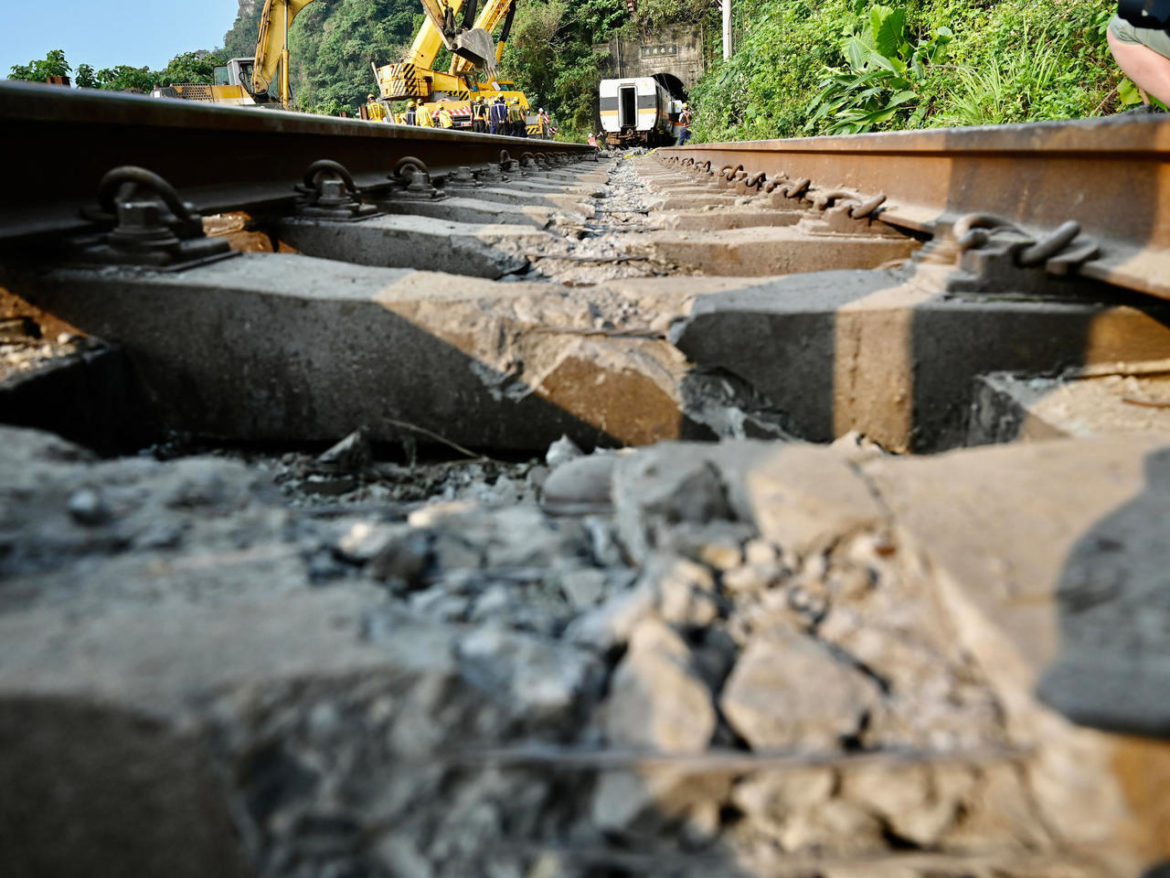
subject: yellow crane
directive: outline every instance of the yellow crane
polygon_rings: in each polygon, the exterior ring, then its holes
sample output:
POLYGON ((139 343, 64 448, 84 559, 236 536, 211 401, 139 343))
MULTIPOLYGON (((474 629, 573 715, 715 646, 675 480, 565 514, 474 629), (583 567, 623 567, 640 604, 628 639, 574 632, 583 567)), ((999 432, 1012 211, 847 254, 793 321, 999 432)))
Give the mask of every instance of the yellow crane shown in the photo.
MULTIPOLYGON (((460 123, 470 120, 470 99, 481 96, 489 103, 501 95, 508 101, 517 99, 527 117, 531 109, 527 97, 512 81, 498 78, 498 65, 515 16, 516 0, 486 0, 480 10, 476 0, 421 0, 426 18, 403 61, 374 69, 382 102, 417 99, 432 111, 442 102, 460 123), (434 62, 444 46, 452 52, 452 61, 448 72, 434 70, 434 62), (491 34, 503 23, 498 42, 491 34), (463 23, 457 26, 456 19, 461 10, 463 23)), ((527 123, 529 134, 540 134, 539 121, 527 123)))
POLYGON ((255 56, 231 58, 226 65, 215 68, 213 84, 197 83, 183 83, 152 90, 154 97, 176 97, 182 99, 233 105, 269 104, 275 102, 269 90, 279 70, 279 105, 287 110, 290 106, 288 31, 295 17, 314 0, 266 0, 259 23, 255 56))

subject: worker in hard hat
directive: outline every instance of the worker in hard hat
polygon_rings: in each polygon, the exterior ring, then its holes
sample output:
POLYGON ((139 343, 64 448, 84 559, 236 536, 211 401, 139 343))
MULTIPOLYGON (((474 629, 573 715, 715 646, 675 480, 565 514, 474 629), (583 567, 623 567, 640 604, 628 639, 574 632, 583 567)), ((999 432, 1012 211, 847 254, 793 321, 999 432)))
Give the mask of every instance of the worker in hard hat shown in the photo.
POLYGON ((417 124, 422 127, 435 127, 435 121, 431 111, 424 103, 420 102, 417 108, 416 116, 417 124))
POLYGON ((684 103, 682 112, 680 115, 678 123, 678 135, 677 146, 682 146, 690 139, 691 133, 690 129, 692 122, 692 115, 689 109, 689 104, 684 103))
POLYGON ((374 94, 368 94, 366 109, 367 114, 366 118, 370 121, 385 121, 385 111, 381 104, 376 101, 374 94))
POLYGON ((512 98, 508 108, 507 115, 509 129, 508 133, 513 136, 520 137, 526 136, 525 115, 521 107, 517 98, 512 98))
POLYGON ((405 124, 409 126, 413 126, 417 124, 417 101, 413 99, 409 101, 405 116, 405 124))
POLYGON ((508 124, 507 118, 508 112, 503 95, 499 95, 491 105, 489 114, 490 126, 490 134, 508 134, 507 126, 508 124))
POLYGON ((436 114, 436 121, 439 127, 445 129, 450 129, 454 127, 454 121, 448 107, 445 102, 441 103, 436 114))
POLYGON ((477 96, 474 100, 471 108, 472 122, 472 130, 476 133, 486 133, 487 129, 487 120, 488 112, 486 103, 482 96, 477 96))

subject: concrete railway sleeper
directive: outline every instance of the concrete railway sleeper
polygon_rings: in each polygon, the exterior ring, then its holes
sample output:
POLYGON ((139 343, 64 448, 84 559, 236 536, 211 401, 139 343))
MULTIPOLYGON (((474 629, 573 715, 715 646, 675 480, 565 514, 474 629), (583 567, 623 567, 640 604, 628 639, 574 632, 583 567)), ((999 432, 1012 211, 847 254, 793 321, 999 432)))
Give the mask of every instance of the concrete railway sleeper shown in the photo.
POLYGON ((95 149, 38 195, 18 180, 0 202, 0 836, 5 874, 123 874, 345 876, 1152 876, 1170 855, 1170 581, 1170 304, 1164 303, 1165 228, 1153 214, 1124 215, 1099 187, 1068 192, 1077 161, 1112 167, 1161 191, 1170 129, 1151 120, 698 147, 619 156, 470 135, 71 96, 66 107, 28 88, 0 86, 0 129, 19 125, 50 159, 62 132, 91 131, 95 149), (248 151, 288 134, 279 161, 256 174, 176 165, 178 127, 206 145, 228 132, 248 151))

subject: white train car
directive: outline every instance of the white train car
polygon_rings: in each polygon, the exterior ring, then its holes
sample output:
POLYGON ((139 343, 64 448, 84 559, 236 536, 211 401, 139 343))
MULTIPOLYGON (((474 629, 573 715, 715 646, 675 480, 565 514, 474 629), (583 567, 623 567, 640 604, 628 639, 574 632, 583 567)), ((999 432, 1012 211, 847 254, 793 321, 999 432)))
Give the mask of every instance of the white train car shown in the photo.
POLYGON ((668 91, 653 78, 611 79, 602 80, 599 87, 601 124, 607 144, 627 146, 637 144, 656 146, 673 142, 673 113, 676 119, 679 108, 668 91))

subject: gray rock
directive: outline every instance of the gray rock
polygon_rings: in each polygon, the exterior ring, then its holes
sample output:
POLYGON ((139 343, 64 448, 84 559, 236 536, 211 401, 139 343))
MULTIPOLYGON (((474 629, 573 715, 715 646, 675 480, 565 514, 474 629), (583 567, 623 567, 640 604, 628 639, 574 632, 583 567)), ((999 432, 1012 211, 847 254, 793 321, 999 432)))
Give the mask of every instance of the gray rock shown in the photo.
POLYGON ((649 767, 637 773, 626 771, 614 771, 602 773, 592 800, 591 820, 599 829, 635 838, 654 836, 682 821, 686 832, 691 823, 699 823, 693 829, 702 837, 711 832, 712 811, 716 819, 721 806, 726 800, 731 781, 725 772, 697 773, 670 767, 649 767))
POLYGON ((730 594, 736 597, 762 592, 779 583, 787 572, 786 568, 776 563, 757 563, 744 565, 727 571, 722 578, 723 587, 730 594))
POLYGON ((562 436, 551 444, 545 456, 545 461, 549 468, 555 470, 564 464, 581 457, 585 454, 576 443, 566 435, 562 436))
POLYGON ((363 427, 353 432, 321 454, 316 460, 316 464, 323 469, 334 472, 361 473, 371 465, 373 457, 367 430, 363 427))
POLYGON ((949 795, 946 783, 935 786, 932 766, 910 765, 893 767, 881 766, 863 766, 850 769, 843 774, 842 796, 878 815, 901 837, 921 847, 927 848, 936 846, 946 830, 955 820, 964 804, 958 795, 949 795))
POLYGON ((708 568, 688 560, 668 555, 654 555, 648 561, 641 575, 641 582, 656 590, 659 616, 670 624, 686 628, 695 628, 709 626, 719 616, 719 606, 715 591, 714 577, 708 568))
POLYGON ((336 542, 335 551, 338 556, 347 561, 357 564, 365 564, 387 551, 391 546, 407 537, 411 529, 404 525, 395 525, 365 520, 351 521, 336 542))
POLYGON ((79 524, 92 527, 103 524, 112 518, 111 510, 100 492, 93 488, 87 487, 78 490, 71 494, 68 501, 68 510, 71 517, 79 524))
POLYGON ((494 696, 505 695, 517 714, 528 722, 541 723, 571 719, 575 710, 581 709, 596 697, 602 678, 602 669, 597 659, 585 651, 549 639, 511 630, 499 624, 486 624, 465 635, 459 642, 458 652, 464 677, 494 696))
POLYGON ((777 839, 786 851, 814 851, 845 855, 884 850, 886 846, 881 822, 862 808, 846 800, 832 799, 816 807, 794 811, 784 822, 777 839))
POLYGON ((609 577, 607 571, 597 568, 578 568, 560 573, 559 580, 561 589, 572 607, 577 610, 585 610, 599 603, 606 596, 609 577))
POLYGON ((368 568, 374 579, 387 583, 392 589, 412 589, 421 585, 423 575, 431 556, 431 545, 429 536, 425 531, 408 530, 392 536, 371 559, 368 568))
POLYGON ((666 445, 656 446, 652 453, 637 453, 622 460, 614 475, 614 494, 615 514, 619 535, 628 552, 640 562, 653 550, 661 545, 661 533, 670 526, 683 522, 702 524, 714 521, 728 521, 734 518, 718 468, 691 445, 666 445))
POLYGON ((619 458, 613 454, 598 453, 587 457, 581 457, 568 461, 552 472, 544 482, 542 488, 542 505, 551 515, 582 515, 609 511, 612 504, 611 484, 613 472, 619 458))
POLYGON ((866 714, 876 708, 880 700, 880 694, 875 684, 857 670, 842 663, 827 648, 810 637, 773 630, 767 636, 753 640, 740 657, 725 686, 720 699, 721 711, 736 732, 746 740, 754 750, 823 750, 837 748, 842 739, 859 733, 866 714))
POLYGON ((867 482, 844 456, 835 451, 818 446, 791 444, 778 447, 768 458, 757 460, 744 476, 743 486, 751 504, 753 518, 763 538, 787 551, 803 555, 825 547, 848 533, 884 521, 886 514, 867 482))
POLYGON ((603 652, 622 646, 628 642, 636 625, 644 619, 654 617, 658 598, 655 588, 643 583, 632 588, 612 594, 604 603, 585 612, 571 622, 565 632, 566 638, 575 644, 603 652))
POLYGON ((608 740, 616 745, 667 753, 693 753, 705 750, 717 724, 710 691, 692 667, 689 647, 669 628, 655 619, 645 619, 637 624, 632 633, 628 651, 615 672, 605 707, 604 728, 608 740))
POLYGON ((773 819, 780 820, 793 811, 810 808, 828 801, 832 796, 837 785, 837 779, 833 768, 827 767, 807 767, 778 772, 760 772, 737 782, 732 794, 732 802, 746 814, 754 816, 768 816, 773 819))

